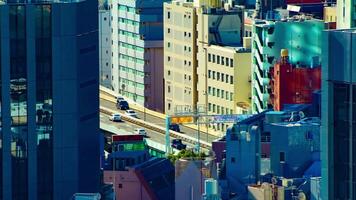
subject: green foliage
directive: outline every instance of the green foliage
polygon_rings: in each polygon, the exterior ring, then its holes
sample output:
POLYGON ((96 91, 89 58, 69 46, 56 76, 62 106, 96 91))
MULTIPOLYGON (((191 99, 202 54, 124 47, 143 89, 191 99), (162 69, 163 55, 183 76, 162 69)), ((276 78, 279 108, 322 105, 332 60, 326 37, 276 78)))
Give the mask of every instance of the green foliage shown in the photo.
POLYGON ((177 154, 169 154, 167 158, 168 158, 174 165, 176 161, 181 158, 186 158, 194 160, 201 160, 208 156, 203 152, 197 153, 196 153, 192 150, 182 150, 177 154))

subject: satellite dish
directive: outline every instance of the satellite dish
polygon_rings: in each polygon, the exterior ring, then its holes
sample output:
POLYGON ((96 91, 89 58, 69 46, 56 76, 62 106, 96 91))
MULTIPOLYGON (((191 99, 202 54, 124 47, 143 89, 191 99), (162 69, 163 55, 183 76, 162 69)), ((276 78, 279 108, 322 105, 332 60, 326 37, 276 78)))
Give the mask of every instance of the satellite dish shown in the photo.
POLYGON ((306 200, 306 194, 305 196, 304 192, 299 192, 298 196, 298 200, 306 200))
POLYGON ((306 118, 305 117, 305 115, 303 111, 299 111, 299 115, 300 119, 306 118))

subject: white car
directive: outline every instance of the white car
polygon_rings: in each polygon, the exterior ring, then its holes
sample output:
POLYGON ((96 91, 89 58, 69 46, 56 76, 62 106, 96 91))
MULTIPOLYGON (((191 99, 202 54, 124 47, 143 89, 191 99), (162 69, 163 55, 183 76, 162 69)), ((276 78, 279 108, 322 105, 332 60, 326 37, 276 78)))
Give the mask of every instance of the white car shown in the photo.
POLYGON ((135 111, 131 110, 126 110, 125 113, 127 116, 136 117, 137 119, 137 113, 135 111))
POLYGON ((146 133, 145 129, 141 128, 138 128, 134 130, 134 133, 140 135, 142 135, 146 137, 147 135, 147 131, 146 133))
POLYGON ((109 119, 109 120, 114 122, 123 120, 121 119, 121 115, 118 113, 114 113, 116 114, 112 114, 109 119))

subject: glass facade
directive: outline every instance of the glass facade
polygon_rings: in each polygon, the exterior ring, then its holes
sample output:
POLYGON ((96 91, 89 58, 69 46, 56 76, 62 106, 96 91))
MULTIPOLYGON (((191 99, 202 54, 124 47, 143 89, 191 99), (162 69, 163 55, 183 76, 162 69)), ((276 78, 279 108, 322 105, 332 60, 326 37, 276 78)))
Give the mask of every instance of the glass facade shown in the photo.
POLYGON ((27 66, 26 55, 27 51, 26 36, 26 10, 24 5, 11 5, 9 8, 10 52, 10 104, 12 125, 11 126, 11 142, 12 190, 12 194, 13 200, 20 200, 27 199, 28 192, 27 182, 28 184, 28 175, 27 171, 28 165, 28 148, 27 109, 27 66))
POLYGON ((351 189, 353 194, 356 194, 356 146, 356 85, 341 83, 334 83, 333 107, 334 113, 333 120, 334 118, 334 129, 332 139, 334 143, 333 151, 334 155, 334 192, 334 199, 351 199, 351 189))
MULTIPOLYGON (((2 105, 2 61, 1 57, 2 49, 1 39, 0 42, 0 200, 3 200, 3 194, 2 196, 3 190, 2 192, 3 184, 3 162, 2 155, 3 153, 2 148, 3 144, 2 131, 2 110, 3 112, 2 105)), ((2 19, 0 14, 0 23, 2 19)), ((0 32, 0 39, 1 37, 1 30, 0 32)))
POLYGON ((37 5, 35 10, 36 20, 35 36, 36 42, 36 116, 37 151, 37 192, 38 190, 37 199, 40 200, 52 199, 53 187, 53 139, 52 96, 52 41, 51 36, 52 32, 51 19, 51 5, 37 5))

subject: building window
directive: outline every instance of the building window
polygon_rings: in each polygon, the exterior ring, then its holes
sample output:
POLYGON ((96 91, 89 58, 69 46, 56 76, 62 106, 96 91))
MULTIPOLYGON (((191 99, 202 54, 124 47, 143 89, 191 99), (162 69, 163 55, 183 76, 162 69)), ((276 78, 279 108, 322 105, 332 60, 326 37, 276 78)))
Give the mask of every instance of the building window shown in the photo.
POLYGON ((169 55, 167 58, 168 62, 172 61, 171 60, 171 57, 169 55))
POLYGON ((211 62, 211 54, 209 52, 208 57, 208 62, 211 62))
POLYGON ((215 88, 212 88, 212 95, 215 96, 215 88))
POLYGON ((211 70, 208 70, 208 78, 211 78, 211 70))
POLYGON ((169 86, 167 88, 169 94, 171 91, 171 87, 169 86))
POLYGON ((171 110, 171 103, 168 103, 168 110, 171 110))
POLYGON ((230 59, 230 67, 233 67, 233 59, 230 59))
POLYGON ((220 89, 217 89, 217 97, 220 97, 220 89))
POLYGON ((171 75, 171 71, 169 69, 167 73, 168 75, 169 77, 171 75))
POLYGON ((225 59, 222 55, 221 60, 221 64, 224 65, 224 61, 225 59))
POLYGON ((211 95, 211 87, 209 85, 208 90, 208 94, 211 95))
POLYGON ((215 63, 215 55, 213 53, 212 58, 212 62, 215 63))
POLYGON ((208 111, 211 111, 211 103, 208 103, 208 111))
POLYGON ((233 76, 230 76, 230 84, 233 84, 233 76))
POLYGON ((221 98, 224 98, 224 95, 225 91, 223 90, 221 90, 221 98))
POLYGON ((213 71, 212 73, 212 77, 215 81, 215 71, 213 71))
POLYGON ((229 79, 229 75, 227 73, 226 75, 225 78, 226 76, 225 82, 228 83, 229 79))
POLYGON ((226 92, 226 100, 228 100, 229 96, 229 92, 227 90, 226 92))
POLYGON ((215 103, 214 105, 213 103, 213 111, 215 114, 216 107, 215 103))
POLYGON ((171 29, 169 28, 168 27, 167 32, 170 33, 171 29))
POLYGON ((170 11, 168 11, 167 14, 167 18, 170 19, 171 15, 170 16, 170 11))
POLYGON ((279 158, 280 162, 285 162, 285 152, 280 152, 280 154, 279 158))
POLYGON ((169 48, 171 47, 171 43, 169 41, 167 44, 168 49, 169 48))
POLYGON ((230 93, 230 101, 233 101, 233 93, 230 93))
POLYGON ((226 66, 229 66, 229 58, 226 58, 226 66))
POLYGON ((221 56, 217 55, 217 64, 220 64, 220 57, 221 56))
POLYGON ((222 105, 221 109, 221 113, 223 116, 224 112, 224 107, 222 105))
POLYGON ((224 82, 224 76, 225 76, 223 72, 221 75, 221 81, 224 82))
POLYGON ((217 72, 217 79, 219 82, 220 78, 220 72, 217 72))
POLYGON ((122 188, 122 184, 118 184, 120 185, 117 187, 122 188))
POLYGON ((221 106, 217 105, 217 114, 220 114, 220 107, 221 106))
POLYGON ((188 62, 189 66, 191 66, 191 61, 188 62))

